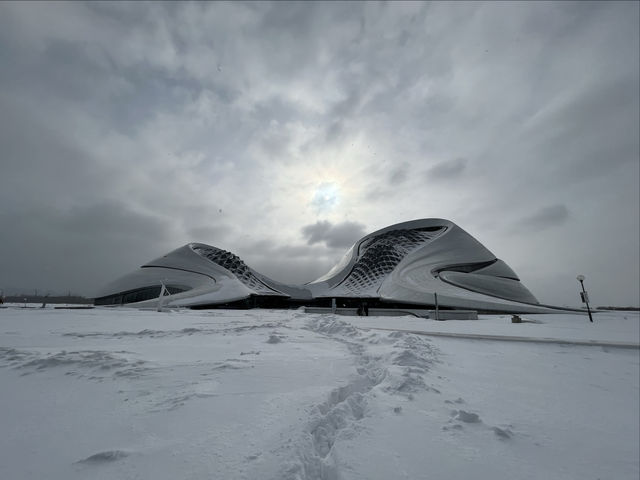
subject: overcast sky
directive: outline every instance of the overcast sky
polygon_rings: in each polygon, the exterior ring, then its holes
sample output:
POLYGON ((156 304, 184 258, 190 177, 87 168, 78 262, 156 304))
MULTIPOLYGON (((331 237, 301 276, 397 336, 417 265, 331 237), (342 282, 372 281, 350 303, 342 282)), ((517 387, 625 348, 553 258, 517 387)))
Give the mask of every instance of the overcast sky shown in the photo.
POLYGON ((581 273, 595 305, 639 304, 639 21, 639 2, 356 3, 79 3, 0 2, 0 288, 92 294, 98 287, 187 242, 198 241, 233 251, 258 271, 281 281, 306 282, 324 274, 359 237, 390 224, 420 218, 438 217, 453 220, 511 266, 541 302, 578 305, 576 274, 581 273))

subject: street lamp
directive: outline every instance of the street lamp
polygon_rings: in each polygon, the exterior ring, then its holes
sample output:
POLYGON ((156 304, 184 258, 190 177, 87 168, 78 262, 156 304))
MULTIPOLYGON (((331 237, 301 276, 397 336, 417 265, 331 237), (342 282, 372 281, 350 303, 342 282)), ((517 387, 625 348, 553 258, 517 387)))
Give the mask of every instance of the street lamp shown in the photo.
POLYGON ((580 282, 582 290, 580 293, 581 298, 582 302, 586 304, 587 309, 590 321, 591 322, 593 322, 593 320, 589 305, 588 293, 586 291, 584 287, 584 283, 585 277, 584 275, 579 275, 575 278, 580 282))

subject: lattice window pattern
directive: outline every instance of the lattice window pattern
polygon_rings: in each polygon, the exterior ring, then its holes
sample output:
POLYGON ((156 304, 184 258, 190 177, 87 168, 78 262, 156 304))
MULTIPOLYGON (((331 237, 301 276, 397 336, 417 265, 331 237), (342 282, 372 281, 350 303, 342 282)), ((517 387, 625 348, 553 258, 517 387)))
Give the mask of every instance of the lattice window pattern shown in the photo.
POLYGON ((258 293, 267 295, 280 294, 268 287, 259 279, 255 276, 249 268, 239 257, 232 253, 224 250, 213 247, 192 244, 191 247, 193 251, 222 267, 228 270, 233 274, 246 286, 258 293))
POLYGON ((359 294, 366 290, 377 289, 383 281, 385 276, 393 270, 408 253, 426 242, 431 240, 444 231, 444 227, 438 228, 430 227, 424 229, 402 230, 395 230, 387 232, 367 240, 360 245, 359 250, 360 257, 354 265, 351 272, 338 288, 341 288, 352 294, 359 294))

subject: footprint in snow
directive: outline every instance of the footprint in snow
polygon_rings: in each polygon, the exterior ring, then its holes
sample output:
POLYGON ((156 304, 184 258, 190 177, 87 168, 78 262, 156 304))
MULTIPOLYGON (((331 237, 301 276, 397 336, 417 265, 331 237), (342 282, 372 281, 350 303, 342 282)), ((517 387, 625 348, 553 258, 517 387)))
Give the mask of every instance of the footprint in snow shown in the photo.
POLYGON ((503 440, 507 440, 511 438, 513 434, 513 432, 507 428, 492 427, 491 429, 499 439, 503 440))
POLYGON ((463 430, 463 426, 460 424, 453 424, 455 425, 447 426, 443 426, 442 429, 443 431, 454 430, 463 430))
POLYGON ((478 414, 473 413, 462 410, 454 410, 451 415, 456 419, 465 423, 481 423, 481 420, 478 414))
POLYGON ((97 453, 75 463, 84 464, 101 464, 119 460, 128 456, 129 456, 129 453, 121 450, 111 450, 97 453))

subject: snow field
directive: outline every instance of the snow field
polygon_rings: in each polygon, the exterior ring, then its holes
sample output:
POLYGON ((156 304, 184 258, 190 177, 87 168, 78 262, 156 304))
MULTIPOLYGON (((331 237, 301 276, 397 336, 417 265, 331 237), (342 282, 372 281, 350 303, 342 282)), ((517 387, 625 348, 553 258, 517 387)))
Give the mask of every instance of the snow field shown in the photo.
POLYGON ((527 335, 536 338, 584 339, 633 342, 638 336, 638 315, 609 312, 591 325, 580 316, 535 316, 534 323, 511 325, 506 317, 482 317, 479 321, 437 322, 402 317, 343 317, 305 314, 299 311, 188 311, 158 312, 127 309, 61 310, 0 309, 0 420, 4 431, 0 439, 0 478, 276 479, 292 480, 520 478, 527 479, 639 478, 639 349, 488 341, 424 336, 393 329, 527 335))

